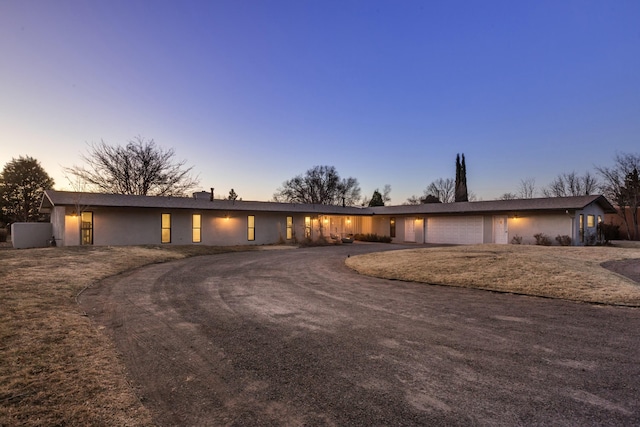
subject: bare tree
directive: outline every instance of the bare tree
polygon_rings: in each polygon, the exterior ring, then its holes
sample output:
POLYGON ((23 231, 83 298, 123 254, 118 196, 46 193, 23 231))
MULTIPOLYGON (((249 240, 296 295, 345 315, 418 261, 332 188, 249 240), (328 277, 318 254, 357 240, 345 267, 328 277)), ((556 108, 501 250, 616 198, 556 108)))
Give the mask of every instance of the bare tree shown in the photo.
POLYGON ((424 199, 429 195, 437 197, 440 202, 445 203, 452 203, 455 199, 455 181, 449 178, 445 179, 439 178, 431 183, 424 191, 424 199))
POLYGON ((175 153, 173 149, 166 150, 157 146, 153 139, 147 140, 139 136, 122 146, 112 146, 103 141, 91 144, 88 154, 82 155, 82 159, 86 162, 86 166, 75 166, 68 168, 64 168, 65 172, 78 178, 94 191, 105 193, 142 195, 180 196, 186 194, 198 185, 198 180, 191 176, 192 167, 185 168, 186 161, 174 162, 175 153))
POLYGON ((527 178, 521 180, 517 191, 519 198, 525 199, 534 198, 536 190, 535 183, 535 178, 527 178))
POLYGON ((498 199, 503 200, 512 200, 520 198, 517 195, 513 193, 508 192, 506 193, 505 193, 498 199))
POLYGON ((616 155, 613 167, 595 167, 605 182, 600 186, 605 196, 617 206, 618 214, 627 228, 627 238, 632 239, 631 230, 632 226, 634 231, 633 238, 638 240, 640 237, 638 219, 638 210, 640 207, 640 184, 638 176, 638 172, 640 169, 640 154, 632 154, 624 153, 616 155), (631 215, 631 221, 629 221, 628 211, 631 215))
POLYGON ((317 204, 338 205, 343 203, 350 206, 356 205, 360 200, 360 188, 357 179, 350 177, 345 179, 341 179, 334 166, 316 166, 306 171, 305 176, 299 175, 284 182, 282 186, 274 194, 274 200, 282 202, 317 204))
POLYGON ((421 198, 415 195, 413 195, 408 198, 407 199, 405 203, 402 204, 406 205, 417 205, 421 204, 421 198))
POLYGON ((385 204, 389 203, 391 200, 390 194, 391 192, 391 187, 389 184, 385 184, 385 185, 382 192, 382 200, 384 203, 385 204))
POLYGON ((549 197, 563 197, 574 196, 589 195, 597 191, 599 185, 597 179, 587 171, 583 176, 577 175, 575 171, 569 173, 564 173, 559 175, 550 183, 548 187, 542 190, 544 196, 549 197))

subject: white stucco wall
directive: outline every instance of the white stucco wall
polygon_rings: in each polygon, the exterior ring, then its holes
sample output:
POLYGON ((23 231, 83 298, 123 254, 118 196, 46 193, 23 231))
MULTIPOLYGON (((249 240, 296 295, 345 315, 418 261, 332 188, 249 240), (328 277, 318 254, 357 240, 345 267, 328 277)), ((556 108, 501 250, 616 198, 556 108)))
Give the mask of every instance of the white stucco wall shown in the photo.
MULTIPOLYGON (((186 209, 128 208, 87 208, 93 215, 93 245, 126 245, 161 244, 161 220, 163 212, 171 215, 171 244, 178 245, 194 244, 192 236, 193 231, 192 216, 195 212, 201 215, 201 242, 195 244, 212 245, 240 245, 253 244, 258 245, 302 241, 305 235, 305 217, 311 217, 312 238, 319 238, 321 225, 324 236, 332 234, 344 235, 363 233, 374 233, 380 236, 390 236, 390 219, 396 218, 396 235, 393 241, 402 243, 408 240, 423 244, 428 236, 427 223, 429 216, 373 215, 342 216, 338 215, 296 214, 261 212, 213 211, 207 210, 198 212, 186 209), (247 220, 249 215, 255 216, 255 240, 249 241, 247 237, 247 220), (296 239, 286 240, 287 215, 293 217, 293 228, 296 239), (406 224, 409 220, 414 224, 414 240, 406 235, 406 224)), ((578 212, 501 214, 507 218, 509 243, 516 236, 522 236, 522 244, 535 244, 534 234, 543 232, 555 243, 556 235, 569 235, 575 244, 580 244, 578 215, 584 214, 585 236, 596 233, 598 217, 604 218, 602 210, 597 204, 593 204, 578 212), (588 215, 595 215, 594 227, 588 228, 588 215)), ((76 215, 72 207, 55 207, 51 214, 52 231, 60 246, 80 245, 80 216, 76 215)), ((486 243, 494 242, 494 215, 481 215, 482 241, 486 243)))
POLYGON ((592 204, 575 213, 574 227, 575 239, 581 243, 578 244, 593 244, 597 238, 597 229, 598 219, 604 222, 604 213, 600 207, 596 204, 592 204), (584 214, 584 240, 581 242, 580 235, 580 214, 584 214), (588 220, 588 215, 593 215, 594 219, 594 223, 592 227, 589 227, 588 220))
MULTIPOLYGON (((204 211, 199 212, 190 210, 152 209, 92 208, 85 211, 93 213, 93 244, 98 246, 113 245, 161 245, 161 219, 163 213, 171 214, 171 242, 166 244, 181 245, 193 244, 193 232, 192 215, 196 213, 201 215, 201 242, 194 244, 213 245, 254 245, 294 242, 286 239, 286 216, 293 217, 294 234, 299 240, 304 234, 304 215, 280 213, 267 213, 204 211), (248 215, 255 216, 255 241, 248 240, 248 215)), ((61 219, 64 224, 64 244, 71 246, 80 244, 80 217, 72 215, 70 211, 61 219)))
POLYGON ((535 244, 536 242, 534 235, 538 233, 544 233, 556 244, 555 239, 557 235, 567 235, 572 237, 572 218, 566 214, 534 215, 521 214, 516 217, 510 215, 507 220, 508 228, 508 239, 510 243, 516 236, 522 237, 522 244, 535 244))
POLYGON ((45 247, 50 246, 50 241, 53 235, 53 228, 51 223, 12 223, 11 228, 12 244, 14 248, 19 249, 45 247))
POLYGON ((57 244, 60 246, 65 246, 65 207, 61 206, 59 207, 54 207, 50 214, 50 222, 52 226, 52 236, 55 236, 57 244))

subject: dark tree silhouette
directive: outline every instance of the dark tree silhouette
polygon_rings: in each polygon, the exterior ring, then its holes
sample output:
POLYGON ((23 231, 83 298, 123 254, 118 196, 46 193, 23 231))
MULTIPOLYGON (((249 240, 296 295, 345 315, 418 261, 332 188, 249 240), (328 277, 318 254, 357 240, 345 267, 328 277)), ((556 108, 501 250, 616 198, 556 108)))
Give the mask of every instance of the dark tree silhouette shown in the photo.
POLYGON ((440 199, 434 195, 428 194, 420 199, 421 204, 438 203, 442 203, 440 199))
POLYGON ((605 196, 616 205, 619 215, 626 227, 628 239, 640 239, 638 210, 640 209, 640 178, 638 172, 640 168, 640 154, 621 153, 616 155, 614 166, 610 167, 596 167, 597 171, 602 177, 604 182, 601 186, 605 196), (633 236, 631 231, 633 227, 633 236))
POLYGON ((124 146, 111 146, 103 141, 99 143, 90 145, 89 153, 82 156, 87 166, 76 166, 65 168, 66 172, 74 176, 92 190, 103 193, 164 196, 174 195, 179 196, 188 194, 198 183, 197 179, 191 178, 191 167, 184 169, 186 161, 174 162, 175 153, 173 149, 166 150, 158 147, 153 140, 146 140, 141 137, 136 137, 124 146))
POLYGON ((377 188, 373 193, 372 197, 368 204, 369 207, 380 206, 384 206, 383 196, 379 191, 377 188))
POLYGON ((4 222, 34 222, 46 219, 46 215, 40 214, 39 209, 44 191, 53 187, 54 181, 46 172, 37 160, 29 156, 23 157, 21 156, 17 159, 13 159, 5 165, 0 175, 0 206, 4 222))
POLYGON ((583 176, 576 175, 578 174, 574 171, 573 172, 560 174, 550 183, 548 187, 543 189, 542 192, 545 197, 559 197, 578 196, 594 194, 597 191, 599 184, 596 178, 587 171, 583 176))
POLYGON ((466 172, 465 156, 458 154, 456 158, 456 167, 455 190, 455 202, 467 202, 469 199, 468 194, 466 172))
POLYGON ((455 195, 455 182, 450 178, 445 179, 440 178, 429 184, 429 185, 424 191, 424 195, 419 199, 422 204, 426 198, 430 196, 434 197, 438 200, 443 203, 449 203, 454 201, 455 195))
POLYGON ((334 166, 316 166, 306 171, 305 176, 299 175, 284 182, 282 186, 274 194, 274 200, 281 202, 336 205, 343 204, 351 206, 356 205, 360 199, 360 188, 357 179, 350 177, 345 179, 341 179, 334 166))

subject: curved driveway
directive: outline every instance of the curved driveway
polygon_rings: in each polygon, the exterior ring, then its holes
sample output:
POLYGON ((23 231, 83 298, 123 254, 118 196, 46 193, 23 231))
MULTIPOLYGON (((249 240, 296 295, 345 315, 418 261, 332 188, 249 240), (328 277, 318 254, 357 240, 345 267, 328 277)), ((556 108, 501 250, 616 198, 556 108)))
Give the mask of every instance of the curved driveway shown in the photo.
POLYGON ((200 257, 149 266, 106 280, 86 291, 79 300, 83 308, 112 338, 126 365, 132 383, 158 425, 534 425, 640 425, 640 310, 599 306, 473 290, 376 279, 358 275, 343 265, 345 256, 375 250, 398 249, 397 245, 358 244, 333 247, 261 251, 200 257))

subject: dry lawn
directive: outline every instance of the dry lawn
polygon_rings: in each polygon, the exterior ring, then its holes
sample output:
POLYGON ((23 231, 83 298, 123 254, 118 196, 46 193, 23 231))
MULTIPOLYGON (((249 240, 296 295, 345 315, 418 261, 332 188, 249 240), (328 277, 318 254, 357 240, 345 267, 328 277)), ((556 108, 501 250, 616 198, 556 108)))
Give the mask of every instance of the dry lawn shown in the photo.
POLYGON ((472 245, 395 251, 367 254, 348 258, 346 262, 348 266, 363 274, 384 278, 482 289, 597 303, 640 306, 640 284, 604 268, 600 264, 606 261, 628 259, 640 259, 640 247, 551 247, 516 245, 472 245))
POLYGON ((137 399, 126 380, 123 367, 113 346, 105 336, 98 332, 77 305, 76 297, 82 289, 103 278, 147 264, 167 261, 196 255, 221 253, 249 248, 220 248, 196 246, 174 247, 88 247, 17 250, 0 249, 0 426, 47 426, 66 425, 143 426, 152 424, 150 414, 137 399))

